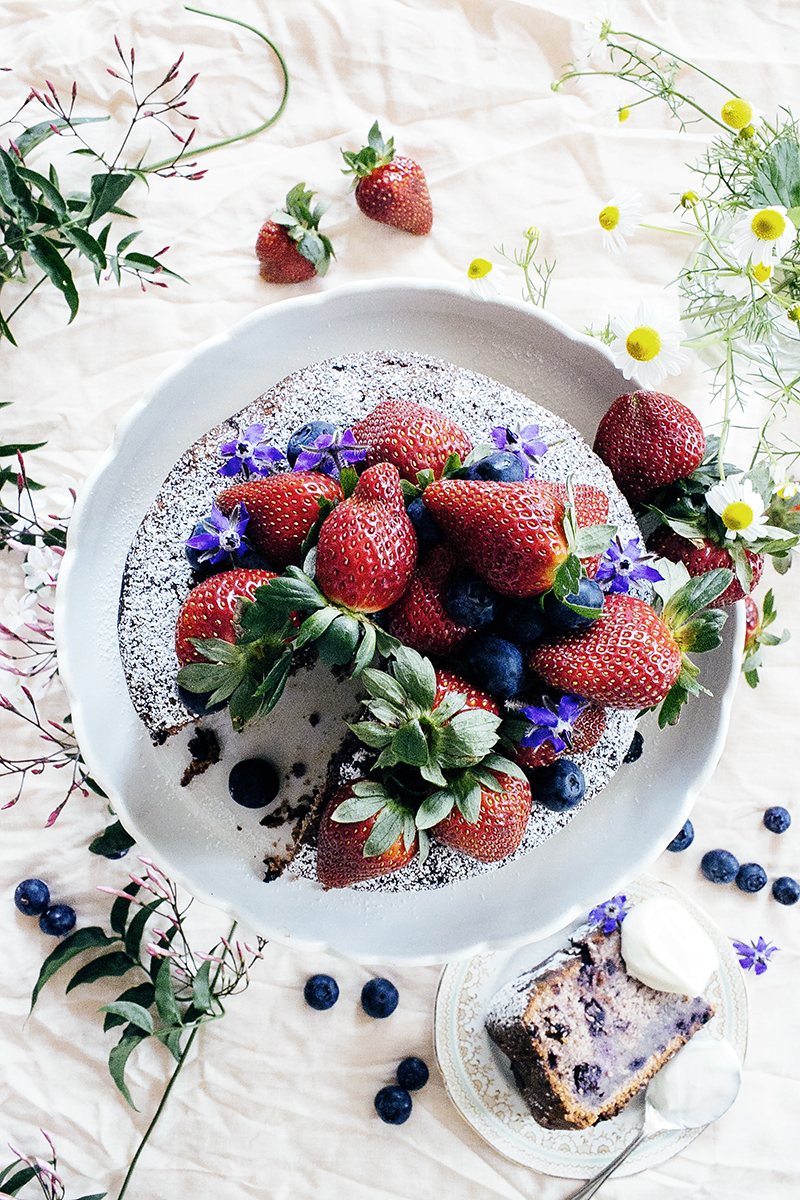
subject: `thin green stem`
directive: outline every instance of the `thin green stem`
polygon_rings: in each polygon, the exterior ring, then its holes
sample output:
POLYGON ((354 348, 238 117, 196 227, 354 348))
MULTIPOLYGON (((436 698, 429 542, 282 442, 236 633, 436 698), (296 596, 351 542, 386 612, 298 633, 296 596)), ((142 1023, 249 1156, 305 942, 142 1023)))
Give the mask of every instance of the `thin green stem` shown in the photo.
MULTIPOLYGON (((738 95, 726 85, 700 68, 694 63, 681 57, 673 52, 646 38, 626 31, 609 30, 608 36, 614 35, 618 37, 626 36, 636 41, 641 42, 651 47, 688 67, 717 85, 736 99, 738 95)), ((623 46, 624 52, 629 53, 623 46)))
MULTIPOLYGON (((284 82, 282 98, 274 114, 256 127, 248 131, 198 148, 190 145, 189 153, 194 157, 231 144, 254 137, 276 123, 282 114, 288 101, 290 81, 288 68, 282 53, 269 37, 254 27, 240 20, 226 15, 208 12, 189 6, 184 6, 187 11, 236 24, 247 29, 261 39, 272 50, 279 62, 284 82)), ((138 168, 143 172, 150 173, 175 165, 182 159, 184 151, 175 158, 170 158, 138 168)))

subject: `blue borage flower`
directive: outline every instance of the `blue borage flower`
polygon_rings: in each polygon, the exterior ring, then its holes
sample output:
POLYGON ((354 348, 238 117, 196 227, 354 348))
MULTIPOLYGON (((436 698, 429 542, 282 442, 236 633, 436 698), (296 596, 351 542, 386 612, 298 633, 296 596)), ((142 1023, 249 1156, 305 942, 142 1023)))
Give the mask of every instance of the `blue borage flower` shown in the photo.
POLYGON ((589 921, 594 924, 602 923, 603 933, 609 934, 619 927, 627 914, 627 896, 620 894, 592 910, 589 914, 589 921))
POLYGON ((339 438, 336 434, 323 433, 301 451, 296 460, 293 468, 294 472, 316 470, 338 477, 342 469, 364 459, 368 446, 358 445, 351 430, 347 428, 339 438))
POLYGON ((753 942, 749 945, 734 940, 732 944, 738 956, 741 967, 746 970, 754 969, 756 975, 761 975, 767 970, 770 956, 781 949, 775 945, 769 944, 760 935, 757 942, 753 942))
POLYGON ((281 451, 265 442, 264 437, 266 429, 265 425, 257 423, 249 426, 235 439, 220 445, 219 450, 225 461, 219 469, 220 474, 228 477, 238 475, 243 469, 249 474, 260 476, 268 476, 284 469, 288 465, 285 456, 281 451))
POLYGON ((580 714, 588 707, 589 701, 577 695, 565 694, 557 703, 550 697, 544 697, 542 707, 530 706, 520 709, 520 713, 526 717, 533 723, 533 727, 520 741, 521 746, 537 748, 546 741, 550 741, 556 754, 572 748, 572 736, 575 722, 580 714))
POLYGON ((198 562, 214 565, 230 556, 242 557, 248 548, 242 536, 250 518, 244 502, 234 507, 229 517, 225 516, 214 504, 209 515, 203 517, 199 523, 204 530, 186 540, 185 545, 194 550, 199 551, 198 562))
POLYGON ((497 449, 507 451, 515 455, 522 463, 525 473, 525 478, 529 478, 532 474, 532 464, 545 455, 548 450, 547 444, 539 438, 539 426, 532 424, 526 426, 517 432, 509 427, 503 426, 493 427, 490 432, 491 439, 497 449))
POLYGON ((612 593, 628 593, 632 582, 645 580, 654 583, 662 580, 663 576, 657 569, 649 565, 656 556, 645 552, 641 542, 636 538, 632 538, 623 546, 621 539, 617 536, 612 541, 601 559, 595 578, 603 587, 604 591, 612 593))

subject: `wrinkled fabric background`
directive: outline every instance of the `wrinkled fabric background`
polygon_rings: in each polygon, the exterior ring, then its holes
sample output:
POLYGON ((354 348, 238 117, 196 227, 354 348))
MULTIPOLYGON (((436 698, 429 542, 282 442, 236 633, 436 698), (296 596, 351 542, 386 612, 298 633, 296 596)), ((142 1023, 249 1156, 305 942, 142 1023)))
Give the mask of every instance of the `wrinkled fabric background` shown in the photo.
MULTIPOLYGON (((157 180, 128 193, 144 253, 171 246, 164 263, 191 282, 142 292, 135 282, 96 288, 82 265, 81 312, 69 328, 62 298, 43 288, 15 325, 19 349, 0 343, 3 442, 48 440, 29 460, 32 474, 48 483, 85 478, 144 389, 187 350, 265 304, 357 279, 403 276, 459 281, 473 257, 521 244, 521 230, 539 225, 544 256, 558 263, 547 307, 580 330, 649 297, 676 307, 674 289, 663 294, 687 254, 687 237, 639 229, 624 256, 602 252, 597 212, 626 183, 640 188, 649 222, 669 225, 678 196, 694 183, 689 168, 712 136, 707 124, 680 131, 658 103, 638 108, 623 126, 614 113, 630 96, 606 81, 553 93, 549 84, 579 47, 581 26, 602 7, 580 0, 219 0, 219 9, 261 28, 281 46, 291 69, 292 93, 283 119, 260 137, 204 156, 204 181, 157 180), (425 167, 436 215, 431 236, 419 240, 364 220, 348 195, 338 149, 356 148, 377 115, 385 134, 425 167), (252 249, 259 226, 298 179, 334 201, 325 223, 339 256, 326 279, 288 289, 261 283, 252 249)), ((439 969, 386 968, 401 990, 401 1005, 389 1022, 369 1021, 357 999, 370 970, 341 959, 272 946, 226 1018, 202 1031, 137 1170, 128 1200, 269 1197, 273 1200, 402 1200, 431 1195, 462 1200, 559 1200, 575 1186, 508 1163, 474 1134, 449 1103, 436 1071, 402 1128, 383 1126, 372 1111, 372 1096, 409 1052, 433 1062, 431 1016, 439 969), (316 970, 336 975, 342 999, 325 1015, 302 1003, 302 982, 316 970)), ((783 947, 762 979, 747 978, 752 1025, 744 1084, 735 1107, 679 1157, 646 1174, 607 1183, 607 1200, 788 1198, 800 1189, 799 909, 704 882, 698 871, 701 853, 718 845, 764 865, 770 877, 800 874, 800 806, 796 806, 800 595, 796 570, 782 580, 767 572, 793 640, 771 654, 758 692, 740 687, 724 757, 693 811, 697 842, 685 855, 662 854, 651 870, 697 899, 730 936, 748 941, 761 934, 783 947), (794 808, 795 824, 783 838, 766 833, 760 814, 774 802, 794 808)), ((112 998, 103 983, 64 996, 64 980, 51 983, 26 1021, 31 988, 51 941, 12 907, 18 880, 41 874, 57 898, 75 905, 81 924, 103 924, 109 908, 96 885, 124 886, 132 861, 109 862, 86 853, 87 841, 107 823, 102 801, 74 797, 52 829, 43 826, 60 793, 54 783, 32 781, 23 801, 0 815, 0 1139, 42 1155, 41 1126, 55 1139, 69 1196, 104 1190, 116 1196, 128 1162, 158 1102, 171 1061, 163 1047, 148 1044, 131 1058, 127 1075, 139 1112, 129 1109, 110 1081, 105 1061, 114 1035, 102 1035, 97 1009, 112 998)), ((5 0, 0 10, 0 112, 8 116, 30 87, 49 79, 64 96, 77 77, 82 113, 112 112, 114 126, 123 127, 126 90, 106 72, 115 65, 114 35, 135 48, 143 79, 153 80, 185 50, 185 76, 200 71, 189 109, 199 115, 198 145, 250 128, 276 108, 279 74, 266 47, 245 30, 187 12, 174 0, 5 0)), ((659 41, 728 83, 767 114, 798 102, 799 21, 794 0, 702 0, 692 4, 620 2, 616 25, 659 41)), ((668 387, 705 416, 707 380, 697 361, 668 387)), ((225 930, 223 916, 197 908, 198 946, 225 930)), ((16 724, 0 725, 5 754, 27 752, 16 724)), ((22 578, 3 563, 0 586, 20 595, 22 578)), ((164 158, 173 145, 167 134, 155 136, 148 158, 164 158)), ((717 111, 720 94, 692 82, 691 89, 717 111)), ((95 125, 97 143, 112 146, 112 128, 95 125)), ((515 297, 521 281, 511 270, 503 290, 515 297)), ((63 179, 75 168, 63 145, 63 179)))

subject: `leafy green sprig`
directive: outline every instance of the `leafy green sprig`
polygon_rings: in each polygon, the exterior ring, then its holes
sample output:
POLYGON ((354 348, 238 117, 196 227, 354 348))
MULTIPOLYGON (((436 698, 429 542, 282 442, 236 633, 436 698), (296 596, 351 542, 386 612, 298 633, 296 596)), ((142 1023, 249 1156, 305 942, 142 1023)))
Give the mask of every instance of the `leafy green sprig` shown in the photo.
MULTIPOLYGON (((17 1196, 22 1188, 33 1180, 37 1182, 44 1200, 66 1200, 66 1188, 58 1173, 58 1162, 56 1150, 51 1138, 45 1131, 40 1130, 50 1149, 50 1157, 45 1160, 39 1157, 29 1156, 11 1146, 8 1147, 17 1158, 0 1171, 0 1196, 17 1196)), ((80 1197, 75 1200, 103 1200, 107 1193, 102 1192, 80 1197)))
POLYGON ((783 644, 790 639, 789 630, 785 630, 779 635, 768 632, 769 627, 776 621, 777 615, 772 588, 764 596, 761 613, 757 625, 746 637, 741 670, 749 687, 754 688, 760 683, 759 672, 763 665, 762 656, 762 649, 783 644))
POLYGON ((544 308, 552 277, 557 265, 555 260, 551 263, 545 259, 540 263, 536 259, 542 232, 535 226, 531 226, 523 232, 524 246, 520 249, 515 248, 511 253, 507 252, 503 244, 496 248, 496 252, 503 258, 522 270, 524 283, 522 297, 537 307, 544 308))

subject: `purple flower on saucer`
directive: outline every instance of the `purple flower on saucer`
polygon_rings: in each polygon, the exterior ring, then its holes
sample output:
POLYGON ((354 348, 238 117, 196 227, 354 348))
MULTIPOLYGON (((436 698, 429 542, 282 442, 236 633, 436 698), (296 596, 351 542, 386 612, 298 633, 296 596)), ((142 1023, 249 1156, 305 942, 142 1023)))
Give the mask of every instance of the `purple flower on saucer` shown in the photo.
POLYGON ((525 478, 529 478, 532 474, 532 465, 549 451, 547 444, 539 438, 539 426, 532 424, 524 427, 517 432, 509 427, 501 426, 493 427, 490 432, 491 440, 498 450, 503 450, 514 454, 522 463, 525 473, 525 478))
POLYGON ((193 550, 197 565, 207 563, 213 566, 228 557, 242 557, 248 548, 242 536, 250 518, 245 503, 236 504, 229 517, 224 515, 214 504, 209 514, 201 519, 190 538, 184 543, 188 550, 193 550))
POLYGON ((758 941, 749 945, 733 940, 733 946, 738 956, 741 967, 746 970, 754 969, 756 975, 761 975, 767 970, 770 956, 781 949, 775 945, 768 944, 763 937, 759 936, 758 941))
POLYGON ((367 451, 367 446, 358 445, 351 430, 347 428, 340 437, 333 433, 322 433, 299 453, 293 468, 294 471, 307 471, 316 470, 338 477, 342 469, 364 459, 367 451))
POLYGON ((623 546, 620 537, 615 537, 602 557, 595 578, 603 586, 603 590, 612 593, 628 593, 632 582, 644 580, 654 583, 664 579, 659 571, 649 564, 656 556, 646 552, 638 539, 632 538, 623 546))
POLYGON ((542 706, 527 706, 520 709, 520 713, 531 721, 533 727, 520 741, 521 746, 537 748, 546 741, 550 740, 556 755, 572 747, 572 737, 574 725, 578 717, 588 706, 589 702, 580 696, 567 694, 561 697, 557 705, 553 699, 548 696, 544 697, 542 706))
POLYGON ((620 894, 592 910, 589 914, 589 921, 595 924, 602 923, 603 932, 608 935, 621 925, 627 914, 627 896, 620 894))

